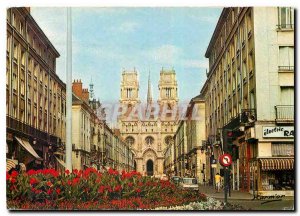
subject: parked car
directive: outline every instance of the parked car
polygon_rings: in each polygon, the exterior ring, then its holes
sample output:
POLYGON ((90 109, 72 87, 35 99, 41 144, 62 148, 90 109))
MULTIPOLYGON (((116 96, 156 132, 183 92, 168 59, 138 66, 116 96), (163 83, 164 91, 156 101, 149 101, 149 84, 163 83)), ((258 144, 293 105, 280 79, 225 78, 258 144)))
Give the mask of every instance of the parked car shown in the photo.
POLYGON ((181 177, 179 176, 172 176, 171 178, 171 182, 176 183, 174 184, 179 184, 179 183, 181 179, 181 177))
POLYGON ((163 174, 160 176, 160 180, 164 180, 165 181, 169 180, 167 175, 165 174, 163 174))
POLYGON ((191 190, 197 190, 198 192, 199 188, 198 182, 196 178, 191 178, 183 177, 180 181, 179 185, 182 189, 191 190))

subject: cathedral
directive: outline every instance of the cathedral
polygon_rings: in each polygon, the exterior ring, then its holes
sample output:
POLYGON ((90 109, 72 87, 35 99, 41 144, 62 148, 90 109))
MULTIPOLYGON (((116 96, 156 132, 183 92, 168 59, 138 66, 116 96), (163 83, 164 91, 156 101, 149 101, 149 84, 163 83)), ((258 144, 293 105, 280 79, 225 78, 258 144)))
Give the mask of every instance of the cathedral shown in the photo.
POLYGON ((166 148, 173 140, 173 135, 175 134, 177 127, 177 118, 178 94, 176 76, 175 70, 165 70, 162 68, 160 72, 160 78, 158 86, 159 96, 157 102, 154 102, 152 97, 150 73, 148 79, 147 101, 144 103, 139 100, 139 87, 138 73, 135 69, 132 71, 123 71, 122 74, 121 83, 120 106, 124 111, 118 118, 118 127, 121 135, 129 145, 134 153, 134 165, 136 170, 144 175, 153 176, 158 176, 164 173, 164 153, 166 148))

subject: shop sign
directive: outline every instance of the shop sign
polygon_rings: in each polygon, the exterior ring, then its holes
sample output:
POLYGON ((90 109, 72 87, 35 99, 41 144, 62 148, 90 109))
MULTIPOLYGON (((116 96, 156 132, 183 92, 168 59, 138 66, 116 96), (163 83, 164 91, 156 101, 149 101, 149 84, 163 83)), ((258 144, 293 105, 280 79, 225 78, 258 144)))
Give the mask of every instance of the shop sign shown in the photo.
POLYGON ((263 127, 263 137, 269 138, 273 137, 271 138, 293 138, 294 136, 294 127, 292 126, 282 126, 284 127, 279 126, 277 127, 263 127))
POLYGON ((269 195, 263 195, 257 194, 256 196, 255 194, 253 199, 262 200, 270 200, 275 199, 275 200, 284 198, 285 196, 284 194, 278 195, 279 194, 271 195, 267 196, 269 195))

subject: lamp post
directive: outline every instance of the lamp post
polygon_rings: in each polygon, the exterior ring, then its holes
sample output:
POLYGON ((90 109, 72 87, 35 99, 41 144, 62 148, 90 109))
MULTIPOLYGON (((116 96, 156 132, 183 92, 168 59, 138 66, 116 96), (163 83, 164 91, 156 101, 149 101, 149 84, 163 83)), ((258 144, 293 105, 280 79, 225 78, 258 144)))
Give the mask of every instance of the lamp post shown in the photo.
POLYGON ((67 52, 66 73, 66 89, 66 140, 66 169, 72 171, 72 29, 71 12, 71 8, 67 8, 67 52))

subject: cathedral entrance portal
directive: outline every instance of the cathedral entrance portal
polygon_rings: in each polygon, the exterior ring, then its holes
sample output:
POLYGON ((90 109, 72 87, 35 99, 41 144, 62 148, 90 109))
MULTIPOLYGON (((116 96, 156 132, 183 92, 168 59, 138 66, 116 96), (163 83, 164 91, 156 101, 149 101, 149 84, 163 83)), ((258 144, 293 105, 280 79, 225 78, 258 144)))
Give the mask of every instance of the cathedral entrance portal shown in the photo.
POLYGON ((147 172, 148 177, 149 176, 153 176, 153 161, 150 159, 149 159, 146 164, 147 170, 146 168, 147 172))

